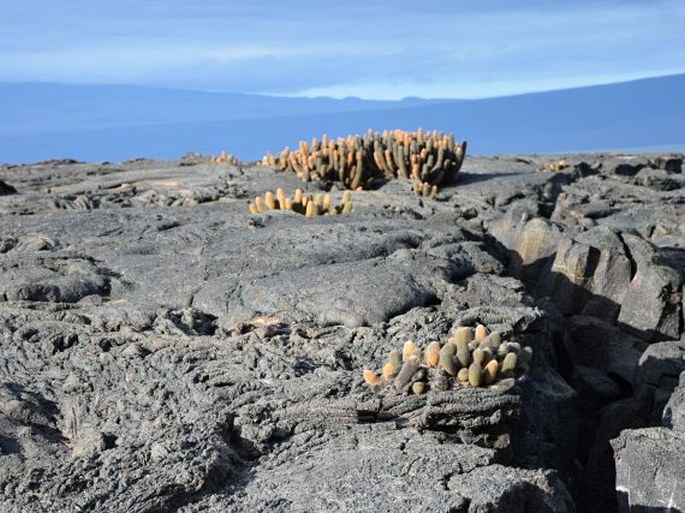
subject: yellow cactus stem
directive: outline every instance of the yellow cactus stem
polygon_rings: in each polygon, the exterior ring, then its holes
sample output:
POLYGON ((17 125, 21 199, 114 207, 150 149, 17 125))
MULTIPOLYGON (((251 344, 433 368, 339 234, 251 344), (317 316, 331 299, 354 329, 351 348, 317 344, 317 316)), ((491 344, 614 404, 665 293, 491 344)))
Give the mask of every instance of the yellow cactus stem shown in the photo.
POLYGON ((483 384, 487 385, 491 384, 495 382, 497 378, 497 374, 499 365, 497 361, 493 359, 488 362, 484 369, 483 374, 483 384))
POLYGON ((492 350, 488 347, 483 347, 485 348, 479 348, 483 353, 483 360, 482 365, 484 366, 490 361, 494 358, 494 354, 492 350))
POLYGON ((331 198, 330 194, 326 193, 323 199, 323 208, 325 212, 330 212, 331 210, 331 198))
POLYGON ((474 335, 473 328, 469 327, 457 327, 451 339, 452 342, 456 345, 458 349, 468 350, 468 344, 474 339, 474 335))
POLYGON ((500 332, 498 331, 492 331, 488 336, 492 343, 492 347, 496 347, 500 345, 502 341, 500 332))
POLYGON ((272 193, 270 191, 265 193, 265 201, 266 205, 269 210, 275 210, 276 208, 276 204, 273 197, 272 193))
POLYGON ((453 376, 457 374, 458 367, 453 352, 449 348, 452 344, 446 344, 441 350, 439 354, 439 365, 448 375, 453 376))
POLYGON ((294 198, 293 202, 301 204, 303 200, 303 194, 301 189, 297 188, 296 190, 295 188, 294 198))
POLYGON ((469 368, 467 367, 463 367, 458 371, 457 376, 457 380, 462 383, 467 383, 469 380, 469 368))
POLYGON ((402 361, 406 361, 415 354, 417 349, 416 345, 413 340, 407 340, 404 345, 403 347, 402 356, 402 361))
POLYGON ((485 338, 488 334, 487 328, 483 325, 482 324, 478 324, 475 330, 475 340, 479 341, 485 338))
POLYGON ((468 372, 468 380, 469 384, 473 387, 479 387, 482 382, 482 377, 483 371, 480 365, 475 361, 469 366, 468 372))
POLYGON ((302 156, 303 156, 306 158, 308 158, 308 149, 307 142, 305 141, 300 141, 299 149, 302 156))
POLYGON ((501 364, 501 373, 504 378, 513 376, 514 371, 517 366, 518 361, 518 357, 516 353, 512 352, 506 354, 501 364))
POLYGON ((306 207, 305 216, 308 217, 313 217, 315 214, 315 209, 316 207, 313 201, 308 201, 306 207))
POLYGON ((276 191, 276 196, 278 200, 279 206, 281 210, 286 210, 287 208, 286 203, 287 205, 287 199, 286 197, 283 189, 279 187, 276 191))
POLYGON ((251 214, 255 215, 259 213, 259 211, 255 204, 251 203, 250 203, 248 207, 251 214))
POLYGON ((426 387, 425 383, 419 381, 412 383, 412 393, 415 395, 420 395, 424 393, 426 388, 426 387))
POLYGON ((381 160, 379 151, 377 150, 373 152, 373 156, 374 162, 378 168, 384 170, 385 168, 384 164, 381 160))
POLYGON ((396 366, 393 362, 389 361, 384 364, 382 368, 382 372, 381 376, 382 380, 386 381, 394 375, 396 370, 396 366))
POLYGON ((364 370, 363 373, 363 378, 367 385, 372 386, 372 387, 377 385, 380 383, 380 379, 376 374, 374 371, 368 370, 364 370))
POLYGON ((471 364, 473 360, 472 353, 467 349, 457 349, 456 356, 459 363, 462 367, 467 367, 471 364))
POLYGON ((429 343, 425 352, 425 360, 427 365, 432 368, 437 367, 440 360, 440 343, 436 341, 429 343))
POLYGON ((472 355, 473 361, 482 367, 485 363, 485 354, 483 350, 479 348, 476 348, 472 353, 472 355))
POLYGON ((258 195, 255 199, 255 204, 259 212, 262 213, 267 211, 267 207, 266 206, 262 200, 258 195))

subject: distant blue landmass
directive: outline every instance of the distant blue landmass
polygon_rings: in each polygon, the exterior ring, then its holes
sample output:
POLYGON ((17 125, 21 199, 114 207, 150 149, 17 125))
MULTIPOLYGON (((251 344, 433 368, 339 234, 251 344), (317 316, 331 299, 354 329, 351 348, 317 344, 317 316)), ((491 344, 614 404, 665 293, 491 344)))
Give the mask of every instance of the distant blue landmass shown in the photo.
POLYGON ((120 161, 138 157, 177 158, 188 151, 215 155, 224 150, 243 160, 258 160, 267 152, 279 152, 284 146, 296 147, 299 141, 327 134, 332 137, 364 132, 370 128, 379 131, 396 128, 414 130, 419 127, 443 131, 469 141, 469 153, 487 155, 506 153, 561 153, 608 150, 620 151, 685 150, 685 74, 621 83, 477 100, 408 99, 400 101, 370 101, 353 98, 342 99, 273 97, 234 93, 216 93, 130 86, 85 86, 31 83, 0 83, 0 163, 25 163, 58 158, 71 158, 84 161, 120 161))

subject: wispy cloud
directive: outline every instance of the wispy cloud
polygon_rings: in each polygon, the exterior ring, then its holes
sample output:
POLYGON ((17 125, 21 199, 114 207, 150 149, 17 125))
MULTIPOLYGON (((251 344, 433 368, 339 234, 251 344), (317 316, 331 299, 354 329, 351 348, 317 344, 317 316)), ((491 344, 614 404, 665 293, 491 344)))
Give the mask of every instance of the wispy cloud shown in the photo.
POLYGON ((602 0, 565 3, 524 0, 512 7, 511 1, 404 0, 324 4, 310 0, 298 0, 286 3, 272 0, 254 0, 237 5, 219 0, 204 0, 191 3, 180 0, 117 1, 73 0, 66 5, 44 0, 4 0, 0 6, 0 81, 32 80, 93 83, 127 83, 284 94, 323 94, 336 96, 391 97, 409 96, 475 97, 602 82, 685 71, 685 3, 680 0, 602 0))

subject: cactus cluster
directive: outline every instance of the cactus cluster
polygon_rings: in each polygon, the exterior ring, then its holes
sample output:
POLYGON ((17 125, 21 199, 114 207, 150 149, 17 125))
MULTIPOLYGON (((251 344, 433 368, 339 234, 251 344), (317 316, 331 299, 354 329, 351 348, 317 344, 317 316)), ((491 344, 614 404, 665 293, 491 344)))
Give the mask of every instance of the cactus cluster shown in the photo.
POLYGON ((259 196, 255 197, 255 200, 249 204, 249 210, 251 214, 257 214, 273 210, 289 210, 294 211, 307 217, 312 217, 318 215, 333 215, 350 213, 352 208, 350 191, 345 191, 342 196, 341 205, 332 205, 330 194, 321 195, 321 194, 305 196, 300 188, 295 190, 293 199, 286 197, 282 188, 277 188, 275 195, 270 192, 266 192, 263 199, 259 196))
POLYGON ((365 136, 357 135, 333 140, 324 135, 319 142, 315 137, 310 144, 302 140, 297 151, 292 151, 287 147, 276 157, 268 153, 264 158, 263 163, 283 171, 291 171, 304 181, 334 180, 342 182, 348 189, 357 190, 371 189, 390 177, 415 180, 437 186, 452 180, 458 172, 465 156, 466 142, 456 143, 454 137, 436 131, 426 132, 420 129, 415 132, 396 130, 379 133, 369 130, 365 136))
POLYGON ((554 173, 561 171, 571 166, 566 160, 559 160, 559 161, 548 164, 538 170, 538 171, 554 173))
POLYGON ((235 156, 231 154, 227 154, 224 149, 219 156, 213 158, 214 162, 218 164, 221 163, 227 163, 236 166, 240 163, 235 156))
POLYGON ((363 370, 363 378, 366 384, 373 387, 381 385, 392 385, 398 393, 421 394, 431 389, 442 390, 467 386, 480 387, 492 385, 503 380, 512 380, 521 376, 527 371, 532 355, 532 348, 513 341, 503 341, 499 332, 495 331, 489 332, 485 326, 479 325, 474 328, 463 326, 457 328, 447 342, 441 345, 438 341, 430 342, 422 352, 411 339, 405 343, 402 351, 396 350, 390 351, 388 359, 379 371, 363 370))
POLYGON ((426 182, 419 183, 415 182, 413 185, 413 192, 417 195, 421 197, 425 197, 433 199, 437 196, 438 189, 437 185, 432 185, 426 182))

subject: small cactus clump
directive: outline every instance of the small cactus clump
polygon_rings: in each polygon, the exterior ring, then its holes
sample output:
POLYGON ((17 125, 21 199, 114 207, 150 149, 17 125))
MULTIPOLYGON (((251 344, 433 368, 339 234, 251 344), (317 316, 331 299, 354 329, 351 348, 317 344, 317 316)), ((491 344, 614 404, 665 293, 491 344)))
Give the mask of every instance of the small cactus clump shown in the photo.
POLYGON ((516 341, 503 341, 499 331, 490 331, 484 326, 479 324, 475 328, 464 326, 457 327, 451 337, 442 345, 436 341, 430 342, 424 351, 420 350, 412 340, 405 342, 402 352, 395 350, 391 351, 388 360, 383 366, 380 373, 372 370, 363 370, 363 377, 366 384, 372 387, 391 384, 400 393, 421 394, 431 389, 440 390, 463 387, 486 387, 521 377, 527 371, 532 355, 532 348, 528 346, 523 347, 516 341))
POLYGON ((222 151, 219 156, 213 158, 214 162, 218 164, 221 163, 227 163, 235 166, 239 165, 239 161, 235 156, 231 154, 227 154, 226 151, 222 151))
POLYGON ((249 204, 249 210, 251 214, 257 214, 273 210, 286 210, 293 211, 308 217, 312 217, 318 215, 333 215, 350 213, 352 208, 350 191, 344 191, 340 205, 332 205, 330 194, 320 195, 322 194, 304 196, 301 189, 296 189, 292 199, 285 196, 283 189, 278 188, 275 195, 270 192, 265 193, 264 198, 257 196, 254 201, 249 204))
POLYGON ((437 185, 431 185, 427 182, 415 182, 413 185, 413 191, 417 196, 430 198, 433 199, 437 196, 438 189, 437 185))
POLYGON ((281 171, 292 171, 303 181, 337 180, 351 190, 366 190, 380 184, 389 177, 415 180, 429 185, 428 193, 432 192, 432 187, 453 180, 462 165, 466 149, 466 142, 456 143, 454 137, 435 131, 427 132, 420 129, 415 132, 396 130, 379 133, 369 130, 365 136, 358 135, 334 140, 324 135, 319 142, 315 137, 310 144, 302 140, 295 152, 286 147, 277 157, 267 153, 262 162, 281 171))
POLYGON ((543 172, 555 173, 567 168, 571 165, 565 160, 559 160, 559 161, 548 164, 537 170, 543 172))

